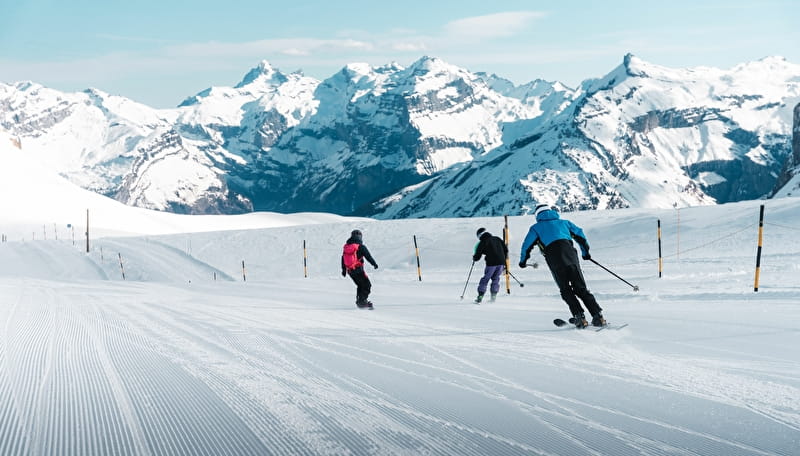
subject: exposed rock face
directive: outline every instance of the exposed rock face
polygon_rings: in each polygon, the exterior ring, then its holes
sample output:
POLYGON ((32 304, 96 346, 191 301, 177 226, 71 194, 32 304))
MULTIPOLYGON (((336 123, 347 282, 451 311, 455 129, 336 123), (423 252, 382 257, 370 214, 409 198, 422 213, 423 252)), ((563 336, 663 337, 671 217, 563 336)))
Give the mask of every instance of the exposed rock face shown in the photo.
POLYGON ((777 180, 772 196, 800 196, 800 102, 795 107, 793 112, 792 145, 792 152, 788 157, 777 180))

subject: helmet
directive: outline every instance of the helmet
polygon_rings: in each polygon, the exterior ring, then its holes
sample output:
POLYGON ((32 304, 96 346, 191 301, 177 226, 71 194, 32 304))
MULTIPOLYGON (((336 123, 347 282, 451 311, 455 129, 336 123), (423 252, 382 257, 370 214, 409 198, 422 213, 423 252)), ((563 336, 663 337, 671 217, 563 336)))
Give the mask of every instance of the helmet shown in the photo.
POLYGON ((537 205, 534 210, 534 216, 538 216, 541 212, 548 210, 557 210, 556 206, 551 205, 547 203, 543 203, 537 205))
POLYGON ((356 229, 351 232, 351 237, 356 238, 360 238, 362 237, 362 233, 360 230, 356 229))
POLYGON ((486 230, 485 228, 479 228, 476 233, 477 238, 479 238, 480 239, 483 233, 487 231, 486 230))

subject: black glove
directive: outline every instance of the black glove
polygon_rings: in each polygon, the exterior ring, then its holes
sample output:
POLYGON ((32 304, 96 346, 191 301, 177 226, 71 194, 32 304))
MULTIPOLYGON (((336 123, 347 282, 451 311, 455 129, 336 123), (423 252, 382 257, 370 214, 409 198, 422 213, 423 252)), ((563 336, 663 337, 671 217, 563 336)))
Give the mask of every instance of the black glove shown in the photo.
POLYGON ((526 268, 527 266, 526 262, 519 262, 518 266, 521 268, 526 268))
POLYGON ((587 251, 586 253, 582 255, 582 259, 587 261, 591 260, 591 256, 587 251))
POLYGON ((378 265, 377 264, 373 264, 374 269, 378 269, 378 265))
POLYGON ((341 273, 342 277, 346 277, 346 270, 343 269, 341 273))

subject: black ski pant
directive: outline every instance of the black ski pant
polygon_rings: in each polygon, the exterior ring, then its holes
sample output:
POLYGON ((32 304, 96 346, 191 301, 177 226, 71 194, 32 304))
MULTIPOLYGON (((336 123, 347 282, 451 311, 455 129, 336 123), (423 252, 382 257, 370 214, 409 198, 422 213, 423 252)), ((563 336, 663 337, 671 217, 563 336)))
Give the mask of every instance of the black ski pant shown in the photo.
POLYGON ((356 300, 356 304, 362 304, 366 302, 371 290, 371 283, 363 267, 360 267, 347 272, 357 287, 356 300))
POLYGON ((579 298, 592 316, 599 314, 602 310, 595 298, 589 291, 587 287, 579 265, 564 265, 552 271, 553 276, 558 286, 562 298, 567 304, 573 317, 584 312, 578 299, 579 298))

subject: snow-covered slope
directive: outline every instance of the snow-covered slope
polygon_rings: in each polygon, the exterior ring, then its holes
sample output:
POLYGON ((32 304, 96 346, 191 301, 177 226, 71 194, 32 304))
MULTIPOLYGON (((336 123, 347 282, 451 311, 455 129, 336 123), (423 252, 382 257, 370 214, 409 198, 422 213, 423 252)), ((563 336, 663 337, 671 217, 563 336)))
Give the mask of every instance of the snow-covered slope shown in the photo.
POLYGON ((17 138, 0 129, 0 188, 0 212, 3 216, 0 222, 0 232, 10 240, 55 239, 75 239, 80 246, 85 240, 87 209, 89 213, 90 233, 92 237, 115 235, 154 234, 283 226, 299 224, 328 223, 347 219, 332 214, 299 214, 253 213, 234 216, 192 216, 166 213, 127 206, 119 202, 79 187, 48 169, 41 166, 39 162, 17 138))
MULTIPOLYGON (((795 455, 800 433, 800 357, 794 347, 797 342, 800 198, 767 200, 759 292, 753 290, 759 202, 750 202, 681 209, 679 223, 674 210, 633 209, 565 213, 587 232, 594 259, 640 287, 638 292, 593 264, 583 264, 586 278, 610 322, 628 327, 598 331, 554 328, 552 319, 568 312, 546 268, 513 270, 517 282, 494 303, 473 304, 480 265, 469 275, 475 228, 482 226, 499 235, 502 218, 369 221, 331 218, 328 223, 198 233, 220 220, 230 228, 247 219, 237 216, 178 216, 116 205, 106 228, 118 232, 166 216, 191 233, 94 239, 89 255, 63 237, 0 243, 0 455, 280 454, 493 455, 795 455), (371 270, 373 311, 355 309, 353 282, 338 275, 341 244, 356 226, 381 267, 371 270), (664 277, 657 278, 656 220, 663 221, 664 277), (418 279, 413 236, 418 240, 423 280, 418 279)), ((17 190, 22 209, 47 203, 87 207, 97 195, 60 186, 47 199, 17 190)), ((510 217, 511 251, 515 257, 532 217, 510 217)), ((3 208, 0 230, 30 220, 3 208)), ((0 138, 0 154, 20 153, 6 138, 0 138)), ((320 222, 327 216, 306 214, 308 222, 320 222)), ((0 184, 13 175, 0 166, 0 184)))

